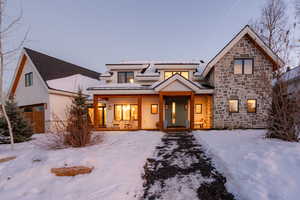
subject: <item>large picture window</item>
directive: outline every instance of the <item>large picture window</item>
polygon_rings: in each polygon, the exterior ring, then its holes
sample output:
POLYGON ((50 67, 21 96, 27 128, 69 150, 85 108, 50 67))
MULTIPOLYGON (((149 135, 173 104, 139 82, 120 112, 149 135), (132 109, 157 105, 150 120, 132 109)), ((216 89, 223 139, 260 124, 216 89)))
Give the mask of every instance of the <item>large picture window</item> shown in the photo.
POLYGON ((248 58, 242 59, 238 58, 240 59, 235 59, 234 62, 234 74, 253 74, 253 60, 252 58, 248 58))
POLYGON ((133 83, 134 81, 134 73, 132 72, 118 72, 118 83, 133 83))
POLYGON ((248 99, 247 102, 247 111, 250 113, 255 113, 256 111, 256 107, 257 103, 255 99, 248 99))
POLYGON ((120 121, 122 120, 127 121, 134 120, 138 120, 138 105, 134 104, 116 104, 114 107, 114 118, 116 121, 120 121))
POLYGON ((239 112, 239 100, 229 100, 229 112, 231 113, 235 113, 239 112))
POLYGON ((31 71, 30 73, 26 73, 25 76, 25 87, 28 87, 32 85, 33 83, 33 74, 31 71))
POLYGON ((189 79, 189 72, 187 71, 166 71, 164 74, 164 79, 168 79, 169 78, 175 74, 179 74, 184 77, 184 78, 189 79))

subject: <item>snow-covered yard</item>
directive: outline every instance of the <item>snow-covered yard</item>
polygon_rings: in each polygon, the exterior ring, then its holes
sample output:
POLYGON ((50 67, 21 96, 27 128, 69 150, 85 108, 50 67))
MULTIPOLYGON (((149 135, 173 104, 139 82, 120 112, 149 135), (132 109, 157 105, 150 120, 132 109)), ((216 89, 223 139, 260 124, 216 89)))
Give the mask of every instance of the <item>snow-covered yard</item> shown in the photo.
MULTIPOLYGON (((79 199, 86 200, 96 200, 100 199, 111 200, 118 200, 116 199, 129 200, 134 199, 134 195, 142 189, 142 181, 141 176, 146 159, 151 156, 156 146, 159 142, 163 134, 158 132, 135 131, 137 132, 109 132, 105 133, 104 142, 101 144, 83 148, 72 148, 60 150, 44 150, 36 146, 31 142, 17 144, 14 152, 10 151, 9 145, 0 145, 0 158, 11 156, 16 156, 18 157, 14 160, 0 164, 0 199, 11 200, 53 200, 61 199, 68 200, 79 199), (66 166, 78 165, 95 166, 94 171, 90 174, 71 177, 57 177, 50 173, 50 169, 54 167, 63 167, 66 166)), ((38 135, 37 140, 44 136, 38 135)))
POLYGON ((234 131, 195 131, 194 135, 207 151, 208 156, 212 157, 216 167, 227 179, 227 189, 235 195, 237 199, 250 200, 298 200, 300 196, 300 143, 291 143, 273 139, 264 139, 265 130, 236 130, 234 131))

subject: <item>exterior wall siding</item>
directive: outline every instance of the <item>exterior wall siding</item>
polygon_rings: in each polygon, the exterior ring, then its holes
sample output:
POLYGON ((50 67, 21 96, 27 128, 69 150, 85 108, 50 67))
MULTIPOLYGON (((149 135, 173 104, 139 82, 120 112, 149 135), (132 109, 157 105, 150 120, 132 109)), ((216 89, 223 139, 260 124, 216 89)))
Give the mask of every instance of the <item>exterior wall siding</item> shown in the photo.
POLYGON ((156 104, 159 105, 159 97, 157 96, 143 96, 142 99, 142 129, 156 129, 158 128, 156 124, 159 122, 159 114, 152 114, 151 111, 151 106, 152 104, 156 104))
POLYGON ((215 89, 213 111, 213 120, 214 128, 266 128, 267 124, 268 111, 270 106, 271 96, 264 88, 266 83, 271 83, 272 77, 272 71, 273 65, 266 55, 245 35, 224 57, 220 59, 214 67, 214 83, 215 89), (239 74, 234 74, 234 58, 254 58, 253 73, 249 75, 239 74), (239 99, 239 113, 229 113, 229 108, 228 101, 231 99, 239 99), (247 113, 247 99, 257 99, 257 104, 256 113, 247 113), (262 79, 262 74, 267 74, 266 78, 262 79))

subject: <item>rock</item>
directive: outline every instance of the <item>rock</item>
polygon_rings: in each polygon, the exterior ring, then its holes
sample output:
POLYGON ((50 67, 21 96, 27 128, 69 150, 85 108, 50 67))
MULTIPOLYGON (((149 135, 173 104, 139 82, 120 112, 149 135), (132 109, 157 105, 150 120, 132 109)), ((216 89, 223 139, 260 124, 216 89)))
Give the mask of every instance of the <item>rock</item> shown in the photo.
POLYGON ((75 176, 81 174, 86 174, 91 173, 94 168, 94 167, 77 166, 72 166, 74 167, 67 167, 57 168, 53 168, 51 169, 51 173, 55 174, 57 176, 75 176))
POLYGON ((6 162, 12 160, 16 159, 16 156, 10 156, 12 157, 8 157, 0 159, 0 163, 6 162))

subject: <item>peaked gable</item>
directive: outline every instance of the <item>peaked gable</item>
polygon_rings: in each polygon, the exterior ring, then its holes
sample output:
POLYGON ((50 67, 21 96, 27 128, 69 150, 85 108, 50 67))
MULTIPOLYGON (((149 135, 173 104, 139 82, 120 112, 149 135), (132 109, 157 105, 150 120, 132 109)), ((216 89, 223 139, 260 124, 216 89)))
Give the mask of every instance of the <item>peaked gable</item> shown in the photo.
POLYGON ((251 26, 247 25, 226 45, 210 62, 209 62, 203 72, 203 77, 207 76, 207 75, 213 67, 226 53, 230 51, 232 47, 240 41, 246 35, 250 37, 254 43, 260 47, 260 48, 272 61, 274 63, 278 66, 281 67, 285 64, 284 63, 281 58, 276 55, 263 41, 250 27, 251 26))
POLYGON ((45 81, 62 78, 73 75, 78 74, 80 74, 94 79, 98 79, 100 74, 100 73, 84 68, 79 66, 47 55, 33 50, 28 48, 24 48, 24 49, 26 53, 30 58, 33 63, 43 79, 45 81))
POLYGON ((197 84, 189 80, 178 74, 176 74, 163 81, 153 84, 152 88, 157 92, 162 91, 175 91, 176 88, 176 91, 193 91, 196 93, 208 92, 212 92, 212 90, 205 87, 199 84, 197 84))

